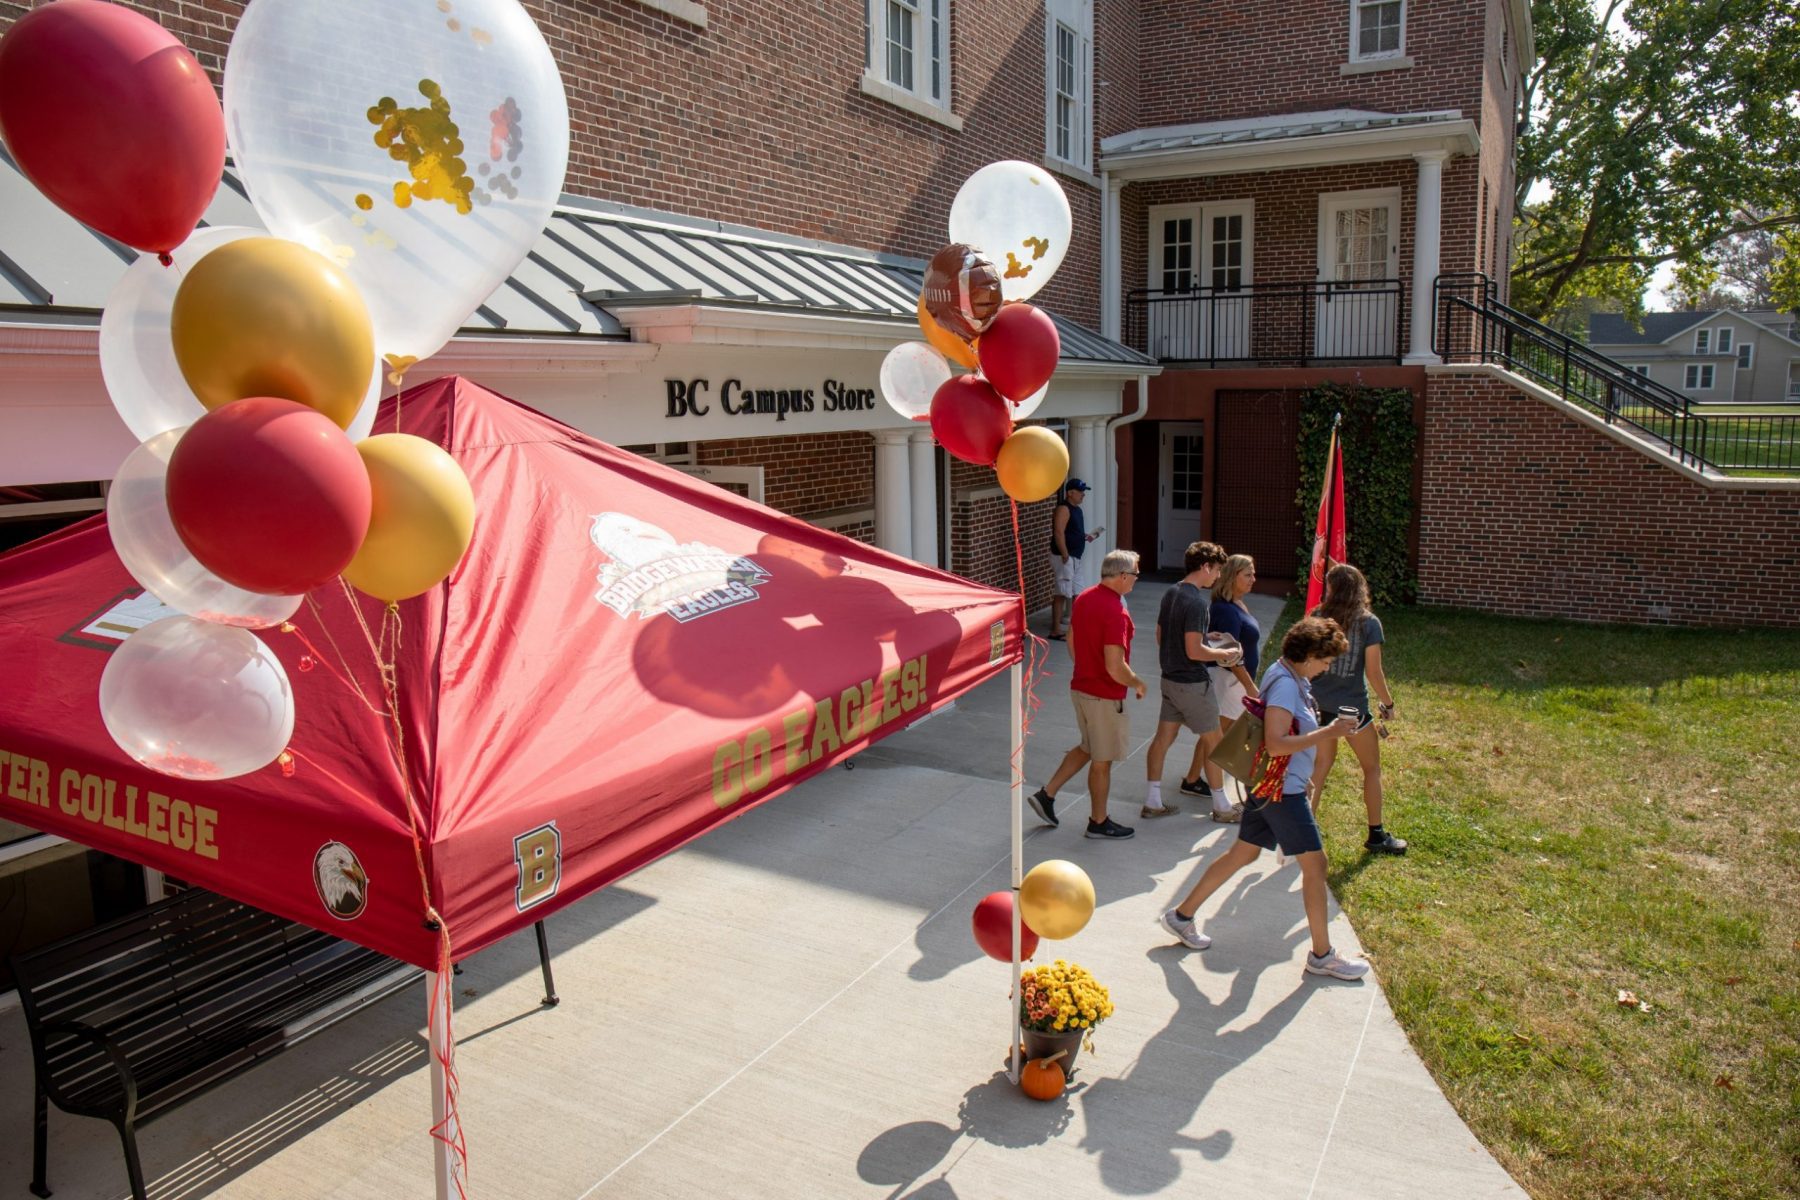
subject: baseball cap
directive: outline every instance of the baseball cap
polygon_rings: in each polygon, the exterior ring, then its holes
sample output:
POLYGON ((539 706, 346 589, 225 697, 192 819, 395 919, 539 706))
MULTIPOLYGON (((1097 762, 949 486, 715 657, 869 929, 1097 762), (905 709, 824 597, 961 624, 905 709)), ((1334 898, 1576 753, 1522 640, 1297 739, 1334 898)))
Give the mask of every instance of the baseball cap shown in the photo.
POLYGON ((1065 490, 1078 490, 1085 492, 1092 490, 1089 484, 1078 478, 1071 478, 1065 488, 1065 490))

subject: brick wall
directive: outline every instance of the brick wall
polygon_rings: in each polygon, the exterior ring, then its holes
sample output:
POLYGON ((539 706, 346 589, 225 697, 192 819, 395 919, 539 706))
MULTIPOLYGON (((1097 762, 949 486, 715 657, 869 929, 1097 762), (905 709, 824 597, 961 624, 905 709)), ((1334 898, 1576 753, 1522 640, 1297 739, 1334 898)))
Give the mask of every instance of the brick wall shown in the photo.
MULTIPOLYGON (((848 431, 840 433, 714 440, 695 444, 699 466, 751 465, 764 467, 764 504, 789 515, 810 521, 846 509, 873 509, 875 485, 874 442, 866 432, 848 431)), ((837 527, 839 532, 873 544, 874 535, 872 519, 852 525, 837 527)))
MULTIPOLYGON (((1015 593, 1019 591, 1019 557, 1015 548, 1010 499, 1000 492, 993 469, 950 459, 952 551, 949 570, 971 580, 1015 593)), ((1019 545, 1023 551, 1028 613, 1049 605, 1052 585, 1047 551, 1055 500, 1019 506, 1019 545)))
POLYGON ((1800 490, 1785 488, 1711 489, 1491 375, 1472 373, 1431 374, 1427 387, 1420 510, 1419 569, 1422 602, 1517 615, 1650 624, 1800 626, 1793 585, 1800 576, 1800 490))
POLYGON ((1345 0, 1236 0, 1230 4, 1196 3, 1191 0, 1141 0, 1141 28, 1155 33, 1142 39, 1140 95, 1141 125, 1156 126, 1341 108, 1394 112, 1457 108, 1473 119, 1479 109, 1486 15, 1497 0, 1412 0, 1407 4, 1405 50, 1415 67, 1342 76, 1338 68, 1349 61, 1350 4, 1345 0))

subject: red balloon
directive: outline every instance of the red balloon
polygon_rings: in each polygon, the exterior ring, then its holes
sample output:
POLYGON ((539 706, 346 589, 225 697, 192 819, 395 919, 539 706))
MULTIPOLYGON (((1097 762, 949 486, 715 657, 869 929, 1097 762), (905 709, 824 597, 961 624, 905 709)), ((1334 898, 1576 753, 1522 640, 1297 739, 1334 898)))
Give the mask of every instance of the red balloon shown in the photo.
POLYGON ((162 254, 181 244, 193 231, 221 181, 226 141, 221 107, 211 81, 190 52, 158 23, 119 5, 93 0, 59 0, 26 13, 0 40, 0 134, 24 174, 55 204, 88 226, 138 249, 162 254))
POLYGON ((1005 305, 977 343, 976 348, 982 372, 1000 395, 1014 402, 1023 402, 1050 381, 1060 356, 1060 339, 1053 321, 1040 309, 1025 302, 1005 305))
POLYGON ((1012 431, 1012 422, 1008 406, 986 380, 975 374, 953 378, 940 386, 930 404, 930 422, 935 438, 953 456, 978 465, 993 465, 1001 446, 1012 431))
POLYGON ((289 400, 255 397, 232 402, 200 418, 180 439, 169 459, 165 494, 171 520, 185 546, 205 568, 237 587, 262 594, 295 595, 330 581, 352 560, 368 531, 372 504, 368 473, 352 442, 328 416, 289 400))
MULTIPOLYGON (((1010 963, 1012 956, 1012 923, 1013 897, 1011 891, 996 891, 983 898, 975 907, 972 918, 973 935, 978 945, 990 957, 1010 963)), ((1034 955, 1039 943, 1039 936, 1021 921, 1020 959, 1029 959, 1034 955)))

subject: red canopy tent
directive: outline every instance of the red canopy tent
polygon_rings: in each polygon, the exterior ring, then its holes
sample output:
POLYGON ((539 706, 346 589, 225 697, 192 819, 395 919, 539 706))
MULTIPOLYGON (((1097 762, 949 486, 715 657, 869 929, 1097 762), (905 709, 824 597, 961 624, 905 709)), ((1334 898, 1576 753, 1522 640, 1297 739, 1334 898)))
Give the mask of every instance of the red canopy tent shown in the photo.
POLYGON ((108 652, 146 620, 170 614, 137 587, 114 553, 101 517, 0 557, 0 655, 11 685, 0 689, 0 815, 154 868, 435 971, 537 921, 902 728, 1021 659, 1020 600, 795 520, 585 435, 459 378, 426 383, 388 401, 376 428, 412 433, 442 444, 468 473, 477 501, 474 543, 449 581, 388 615, 376 600, 321 588, 295 616, 293 632, 265 631, 297 694, 291 763, 222 782, 186 782, 143 769, 116 748, 100 720, 96 695, 108 652), (391 640, 397 719, 390 721, 376 654, 385 634, 391 640), (427 892, 450 937, 448 954, 427 920, 427 892))

